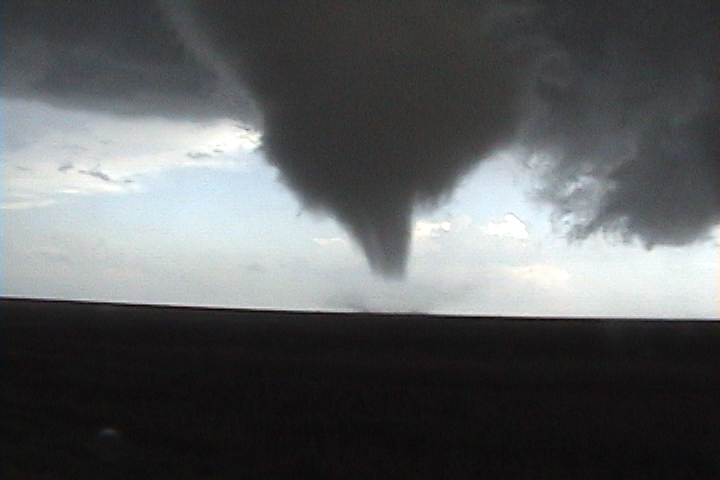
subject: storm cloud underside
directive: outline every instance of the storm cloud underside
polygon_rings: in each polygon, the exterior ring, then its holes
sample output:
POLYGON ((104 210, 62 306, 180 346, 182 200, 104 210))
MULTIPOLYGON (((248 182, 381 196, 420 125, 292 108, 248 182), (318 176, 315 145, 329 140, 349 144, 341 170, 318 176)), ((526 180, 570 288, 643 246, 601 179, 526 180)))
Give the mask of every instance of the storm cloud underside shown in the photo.
POLYGON ((720 217, 720 116, 718 112, 718 29, 720 6, 715 2, 643 2, 544 0, 536 2, 409 2, 309 1, 289 4, 211 0, 110 2, 81 0, 58 3, 12 0, 5 5, 3 32, 3 95, 38 99, 53 103, 131 115, 157 115, 186 118, 235 117, 262 129, 264 153, 305 207, 331 215, 348 229, 363 249, 373 270, 388 276, 403 276, 408 254, 413 209, 419 205, 434 205, 449 197, 461 178, 496 149, 519 144, 544 181, 538 196, 555 204, 558 217, 571 223, 570 236, 581 239, 600 231, 612 231, 647 244, 682 245, 705 239, 720 217))

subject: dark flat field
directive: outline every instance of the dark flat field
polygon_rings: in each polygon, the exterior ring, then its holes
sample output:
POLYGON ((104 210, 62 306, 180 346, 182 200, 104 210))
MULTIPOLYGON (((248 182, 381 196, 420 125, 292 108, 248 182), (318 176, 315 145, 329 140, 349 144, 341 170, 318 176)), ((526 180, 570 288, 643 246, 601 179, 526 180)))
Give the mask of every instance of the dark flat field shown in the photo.
POLYGON ((2 365, 1 456, 4 479, 352 479, 356 478, 461 479, 720 479, 720 322, 679 322, 439 317, 398 315, 294 313, 132 306, 2 299, 0 333, 2 365))

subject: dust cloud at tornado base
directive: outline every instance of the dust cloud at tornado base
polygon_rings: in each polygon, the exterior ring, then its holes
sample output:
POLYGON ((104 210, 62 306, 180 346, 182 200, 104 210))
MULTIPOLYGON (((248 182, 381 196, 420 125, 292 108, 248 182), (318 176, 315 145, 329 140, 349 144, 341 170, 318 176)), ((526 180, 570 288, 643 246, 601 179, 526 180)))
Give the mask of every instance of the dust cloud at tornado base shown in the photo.
POLYGON ((3 94, 131 115, 191 117, 233 116, 263 131, 263 152, 306 208, 330 215, 346 227, 364 251, 373 270, 388 277, 404 276, 414 207, 436 204, 451 196, 460 179, 496 150, 511 146, 522 151, 543 180, 538 197, 555 205, 558 218, 570 222, 569 237, 581 239, 605 230, 652 245, 683 245, 706 239, 720 216, 720 188, 718 88, 718 33, 720 5, 715 2, 600 2, 557 0, 530 2, 399 2, 323 1, 283 3, 210 0, 105 2, 73 0, 50 6, 42 2, 12 0, 5 8, 3 94))

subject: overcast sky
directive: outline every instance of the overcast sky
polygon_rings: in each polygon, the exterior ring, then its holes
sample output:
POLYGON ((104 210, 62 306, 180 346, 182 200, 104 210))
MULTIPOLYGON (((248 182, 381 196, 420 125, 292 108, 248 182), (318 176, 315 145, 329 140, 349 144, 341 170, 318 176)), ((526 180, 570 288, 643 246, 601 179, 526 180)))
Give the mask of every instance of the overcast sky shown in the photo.
POLYGON ((509 153, 499 154, 466 179, 452 199, 436 211, 415 214, 408 278, 389 281, 371 273, 359 248, 335 221, 304 210, 257 150, 258 137, 230 120, 199 122, 113 116, 67 110, 27 100, 3 100, 3 201, 2 290, 6 296, 211 306, 321 310, 403 311, 472 314, 714 318, 717 259, 712 241, 685 248, 658 247, 650 251, 599 236, 585 242, 571 244, 552 228, 550 208, 530 199, 533 185, 532 176, 509 153))
POLYGON ((2 142, 2 294, 12 296, 280 309, 390 311, 503 315, 716 318, 720 309, 717 241, 720 218, 720 101, 716 44, 720 2, 608 0, 600 8, 591 0, 360 2, 351 0, 305 3, 210 1, 9 0, 3 9, 2 142))

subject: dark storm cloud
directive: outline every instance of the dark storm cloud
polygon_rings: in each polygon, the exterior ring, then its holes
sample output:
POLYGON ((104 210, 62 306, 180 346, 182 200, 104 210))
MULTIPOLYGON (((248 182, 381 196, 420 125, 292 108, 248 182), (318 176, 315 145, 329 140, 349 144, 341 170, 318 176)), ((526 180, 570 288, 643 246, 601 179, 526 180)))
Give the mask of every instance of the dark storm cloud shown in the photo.
POLYGON ((569 2, 547 1, 544 9, 529 23, 547 44, 537 49, 532 86, 527 92, 521 139, 532 151, 550 153, 550 167, 545 173, 546 183, 540 195, 558 205, 558 213, 573 225, 570 235, 581 239, 599 231, 617 232, 628 240, 636 237, 649 246, 660 244, 681 245, 705 238, 720 216, 720 177, 718 88, 720 77, 720 3, 679 1, 667 2, 569 2))
POLYGON ((541 197, 556 204, 559 215, 574 223, 570 234, 581 239, 598 231, 617 230, 628 239, 638 237, 648 244, 685 244, 704 237, 719 217, 720 165, 718 161, 718 2, 604 1, 471 2, 461 1, 368 2, 359 0, 290 2, 206 0, 160 0, 156 7, 145 1, 116 2, 77 0, 62 3, 12 0, 5 8, 3 93, 134 113, 186 116, 228 115, 252 121, 263 130, 264 152, 305 205, 333 216, 352 232, 376 271, 392 277, 404 273, 414 205, 435 204, 451 194, 458 180, 494 148, 520 141, 532 158, 546 158, 541 197))
POLYGON ((399 2, 368 5, 364 2, 315 2, 292 8, 272 6, 264 3, 190 2, 185 10, 175 2, 168 8, 186 41, 199 52, 216 51, 230 71, 240 72, 263 114, 264 152, 306 207, 328 213, 346 226, 360 243, 373 269, 390 276, 403 274, 409 246, 413 206, 420 202, 433 203, 451 191, 460 177, 492 148, 510 136, 514 122, 516 94, 510 64, 481 32, 482 12, 479 8, 439 7, 429 2, 416 2, 412 9, 399 2))
POLYGON ((65 0, 61 2, 48 2, 41 0, 11 0, 3 3, 2 34, 3 61, 2 92, 4 96, 32 98, 72 107, 89 108, 122 114, 166 115, 199 118, 238 115, 238 105, 246 101, 243 92, 228 92, 224 90, 211 66, 194 57, 163 18, 159 7, 150 1, 134 0, 115 2, 100 0, 65 0))

